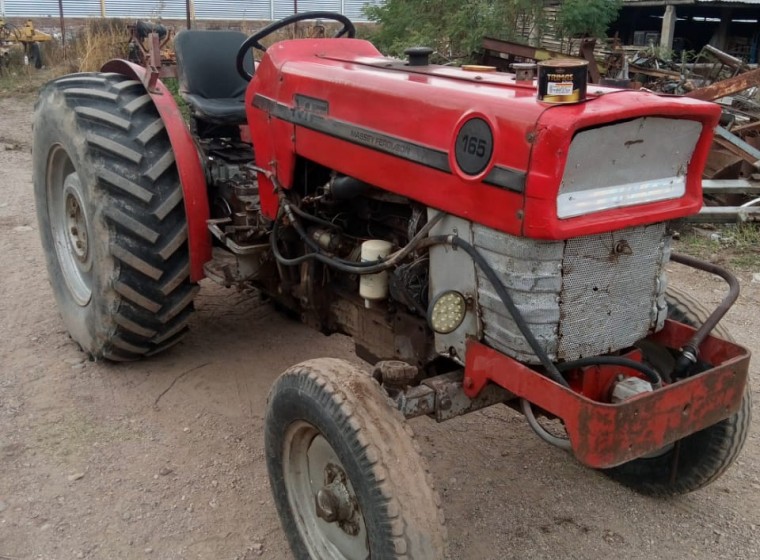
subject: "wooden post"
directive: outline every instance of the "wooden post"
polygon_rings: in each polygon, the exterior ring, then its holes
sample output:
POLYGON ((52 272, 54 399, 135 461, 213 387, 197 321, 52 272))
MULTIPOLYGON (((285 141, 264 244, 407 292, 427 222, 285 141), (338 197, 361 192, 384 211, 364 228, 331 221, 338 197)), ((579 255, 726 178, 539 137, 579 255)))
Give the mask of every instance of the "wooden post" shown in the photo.
POLYGON ((65 27, 63 5, 62 0, 58 0, 59 11, 61 32, 62 49, 63 57, 64 61, 66 61, 66 42, 65 27))
POLYGON ((669 54, 672 50, 676 20, 676 11, 675 6, 667 4, 662 22, 660 42, 661 48, 667 50, 669 54))
POLYGON ((192 0, 186 0, 186 27, 189 31, 192 27, 192 19, 191 15, 193 10, 192 9, 192 0))

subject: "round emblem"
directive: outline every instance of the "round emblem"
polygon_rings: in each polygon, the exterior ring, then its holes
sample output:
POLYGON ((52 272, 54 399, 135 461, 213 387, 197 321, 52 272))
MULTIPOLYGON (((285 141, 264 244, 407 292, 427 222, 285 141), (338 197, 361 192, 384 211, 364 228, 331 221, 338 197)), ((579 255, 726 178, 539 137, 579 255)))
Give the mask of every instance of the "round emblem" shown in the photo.
POLYGON ((493 152, 493 134, 491 128, 487 122, 481 118, 472 118, 461 127, 456 140, 455 157, 457 165, 464 174, 473 176, 478 175, 486 169, 491 159, 493 152))

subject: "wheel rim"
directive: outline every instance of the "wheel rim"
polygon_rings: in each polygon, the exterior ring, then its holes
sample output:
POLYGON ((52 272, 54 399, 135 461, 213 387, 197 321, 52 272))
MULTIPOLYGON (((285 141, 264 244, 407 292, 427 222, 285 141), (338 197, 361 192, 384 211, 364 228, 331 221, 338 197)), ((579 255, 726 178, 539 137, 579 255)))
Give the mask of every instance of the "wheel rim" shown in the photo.
POLYGON ((366 527, 356 494, 343 466, 332 447, 313 425, 305 422, 296 422, 289 427, 285 437, 283 461, 284 481, 291 510, 303 542, 311 558, 324 559, 366 560, 370 555, 366 527))
POLYGON ((50 153, 47 176, 47 201, 52 236, 57 258, 67 287, 75 302, 81 306, 87 306, 92 296, 92 274, 91 227, 81 181, 64 149, 60 146, 55 146, 50 153))

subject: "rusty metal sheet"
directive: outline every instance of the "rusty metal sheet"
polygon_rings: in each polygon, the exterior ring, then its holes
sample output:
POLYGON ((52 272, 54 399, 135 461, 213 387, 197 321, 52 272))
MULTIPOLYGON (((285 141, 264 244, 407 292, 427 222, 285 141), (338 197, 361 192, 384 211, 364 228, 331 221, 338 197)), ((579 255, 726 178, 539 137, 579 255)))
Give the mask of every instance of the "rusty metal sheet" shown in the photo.
POLYGON ((686 97, 707 101, 711 101, 743 91, 752 87, 760 85, 760 68, 740 74, 734 77, 714 83, 708 86, 694 90, 686 94, 686 97))
MULTIPOLYGON (((716 366, 709 370, 651 393, 646 393, 618 404, 600 403, 584 397, 554 382, 539 373, 476 341, 470 341, 467 353, 464 386, 466 394, 473 399, 491 381, 563 420, 576 457, 581 463, 594 468, 609 468, 653 452, 675 441, 723 420, 738 410, 747 382, 750 351, 738 345, 710 336, 700 349, 703 358, 716 366)), ((655 337, 676 347, 686 342, 695 329, 666 320, 666 327, 655 337)))
POLYGON ((715 136, 713 141, 736 155, 757 169, 760 169, 760 150, 751 145, 722 127, 719 126, 715 128, 715 136))

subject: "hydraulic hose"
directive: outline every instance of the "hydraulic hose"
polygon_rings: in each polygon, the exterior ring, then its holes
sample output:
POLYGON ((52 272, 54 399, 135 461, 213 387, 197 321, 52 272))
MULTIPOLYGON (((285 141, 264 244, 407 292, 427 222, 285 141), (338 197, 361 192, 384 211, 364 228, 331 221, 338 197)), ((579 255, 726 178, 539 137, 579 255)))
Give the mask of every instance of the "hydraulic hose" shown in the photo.
POLYGON ((625 367, 636 370, 647 377, 654 387, 658 388, 662 386, 662 381, 661 377, 657 371, 649 366, 640 362, 625 358, 613 356, 600 356, 596 357, 590 357, 562 363, 557 365, 558 370, 561 372, 577 368, 598 365, 613 365, 625 367))

